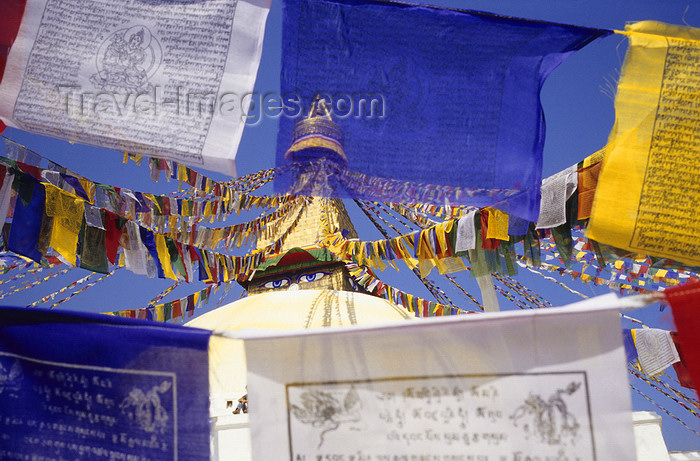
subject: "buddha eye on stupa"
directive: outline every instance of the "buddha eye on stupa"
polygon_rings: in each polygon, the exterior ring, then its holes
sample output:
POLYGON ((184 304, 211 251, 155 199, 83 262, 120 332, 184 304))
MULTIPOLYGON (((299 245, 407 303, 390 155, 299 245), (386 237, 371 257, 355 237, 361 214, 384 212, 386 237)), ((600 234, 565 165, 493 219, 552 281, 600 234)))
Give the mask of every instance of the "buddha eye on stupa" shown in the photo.
POLYGON ((282 278, 268 281, 261 285, 259 286, 261 287, 273 289, 277 288, 281 288, 286 286, 290 284, 290 279, 286 277, 282 278))
POLYGON ((297 282, 301 283, 302 282, 310 282, 317 281, 328 275, 332 275, 331 274, 330 272, 324 272, 320 271, 318 272, 308 273, 299 275, 297 278, 297 282))

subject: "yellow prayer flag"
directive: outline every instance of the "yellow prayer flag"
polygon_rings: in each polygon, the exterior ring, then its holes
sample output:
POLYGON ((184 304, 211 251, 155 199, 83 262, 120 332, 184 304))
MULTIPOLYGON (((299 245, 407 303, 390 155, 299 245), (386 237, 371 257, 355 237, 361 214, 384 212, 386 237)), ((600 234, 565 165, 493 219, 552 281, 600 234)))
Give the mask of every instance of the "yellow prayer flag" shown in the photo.
POLYGON ((184 164, 178 163, 177 178, 178 180, 183 181, 187 181, 188 177, 187 172, 187 168, 184 164))
POLYGON ((416 255, 418 260, 420 273, 423 278, 427 276, 435 265, 435 255, 432 250, 430 243, 428 241, 431 237, 429 230, 423 230, 414 238, 418 239, 416 255))
POLYGON ((440 253, 444 253, 448 250, 447 239, 447 234, 451 231, 454 221, 448 220, 435 226, 435 230, 437 238, 440 253))
POLYGON ((619 83, 615 102, 616 122, 608 144, 608 149, 598 181, 597 190, 587 234, 589 238, 620 248, 670 258, 690 264, 700 264, 700 219, 695 211, 700 199, 700 170, 696 167, 700 153, 700 137, 697 130, 700 125, 700 73, 697 66, 700 61, 700 29, 666 24, 652 21, 645 21, 627 26, 630 43, 619 83))
POLYGON ((156 248, 157 252, 165 277, 175 280, 177 280, 177 278, 173 271, 172 266, 170 255, 166 245, 165 236, 161 234, 156 234, 156 248))
POLYGON ((44 184, 46 193, 46 215, 53 217, 53 221, 49 245, 66 259, 71 265, 76 265, 76 257, 78 238, 83 220, 84 208, 84 200, 77 196, 67 192, 59 188, 49 184, 44 184))
POLYGON ((160 321, 161 322, 165 321, 164 309, 165 305, 164 304, 160 304, 160 305, 155 306, 155 311, 156 321, 160 321))
POLYGON ((89 202, 93 204, 93 201, 95 185, 93 182, 88 179, 82 177, 78 178, 78 179, 83 188, 86 193, 89 202))
POLYGON ((373 265, 379 269, 380 271, 384 271, 385 270, 387 266, 383 263, 380 250, 381 241, 375 241, 372 243, 375 259, 374 257, 373 265))
POLYGON ((600 162, 604 160, 605 154, 607 146, 602 148, 594 153, 590 155, 583 160, 581 168, 586 168, 600 162))
POLYGON ((450 273, 467 270, 466 266, 463 261, 461 257, 448 257, 436 260, 438 270, 441 274, 450 273))
POLYGON ((409 252, 408 248, 413 248, 413 241, 410 234, 397 237, 396 243, 397 243, 396 247, 398 251, 401 255, 402 259, 407 266, 412 270, 418 268, 418 260, 412 257, 410 252, 409 252))
POLYGON ((154 209, 157 208, 160 215, 161 213, 162 215, 162 210, 155 197, 153 194, 145 193, 142 194, 142 195, 147 198, 151 201, 154 207, 154 209))
POLYGON ((487 238, 493 238, 501 240, 509 240, 508 230, 509 222, 509 217, 507 213, 494 208, 488 208, 487 238))

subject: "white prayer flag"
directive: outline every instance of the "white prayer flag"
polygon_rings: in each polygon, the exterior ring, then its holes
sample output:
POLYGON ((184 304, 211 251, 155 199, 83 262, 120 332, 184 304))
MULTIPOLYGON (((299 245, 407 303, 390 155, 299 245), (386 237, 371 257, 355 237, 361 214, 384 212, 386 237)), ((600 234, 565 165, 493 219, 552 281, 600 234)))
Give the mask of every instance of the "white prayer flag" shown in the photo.
POLYGON ((627 461, 635 459, 630 398, 618 310, 623 304, 613 294, 563 308, 429 319, 413 322, 367 327, 342 327, 291 333, 243 333, 247 359, 253 459, 266 459, 304 461, 328 460, 459 459, 490 460, 562 459, 627 461))
POLYGON ((578 177, 575 165, 542 180, 539 216, 536 225, 536 229, 549 228, 553 228, 561 225, 566 222, 566 202, 573 194, 576 190, 578 185, 578 177))
POLYGON ((271 0, 206 0, 191 2, 138 1, 28 0, 16 40, 11 49, 0 87, 0 119, 10 126, 71 141, 172 160, 235 175, 234 159, 242 133, 261 55, 265 22, 271 0))
POLYGON ((475 211, 470 211, 465 216, 461 217, 458 221, 457 235, 455 247, 455 251, 458 252, 475 249, 476 243, 475 225, 474 221, 475 211))
POLYGON ((649 376, 654 376, 660 374, 669 366, 681 360, 674 344, 669 331, 653 328, 643 328, 641 329, 635 329, 635 344, 638 354, 638 361, 644 373, 649 376))

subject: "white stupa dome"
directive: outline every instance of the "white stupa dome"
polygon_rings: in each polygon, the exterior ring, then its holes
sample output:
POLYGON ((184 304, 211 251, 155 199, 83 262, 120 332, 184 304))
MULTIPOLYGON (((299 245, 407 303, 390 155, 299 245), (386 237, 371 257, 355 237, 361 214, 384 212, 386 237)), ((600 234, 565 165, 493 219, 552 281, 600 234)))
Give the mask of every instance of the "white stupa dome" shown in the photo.
MULTIPOLYGON (((404 309, 384 299, 356 292, 328 290, 298 290, 296 291, 275 291, 251 296, 218 308, 188 322, 187 326, 218 331, 236 331, 244 329, 275 329, 284 330, 362 324, 384 323, 414 318, 411 314, 404 309)), ((210 371, 210 394, 242 395, 246 391, 246 363, 242 340, 230 339, 212 335, 209 349, 210 371)))

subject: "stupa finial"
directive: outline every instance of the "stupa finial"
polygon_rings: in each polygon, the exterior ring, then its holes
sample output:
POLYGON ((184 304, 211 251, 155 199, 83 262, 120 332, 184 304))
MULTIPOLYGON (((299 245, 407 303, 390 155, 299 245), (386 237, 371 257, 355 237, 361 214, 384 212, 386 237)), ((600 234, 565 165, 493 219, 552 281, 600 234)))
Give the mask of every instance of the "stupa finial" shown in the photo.
POLYGON ((308 116, 297 123, 294 127, 291 146, 285 154, 285 160, 293 162, 301 162, 325 158, 329 159, 346 167, 348 162, 343 149, 343 134, 341 128, 332 118, 324 99, 317 96, 312 103, 308 116))

